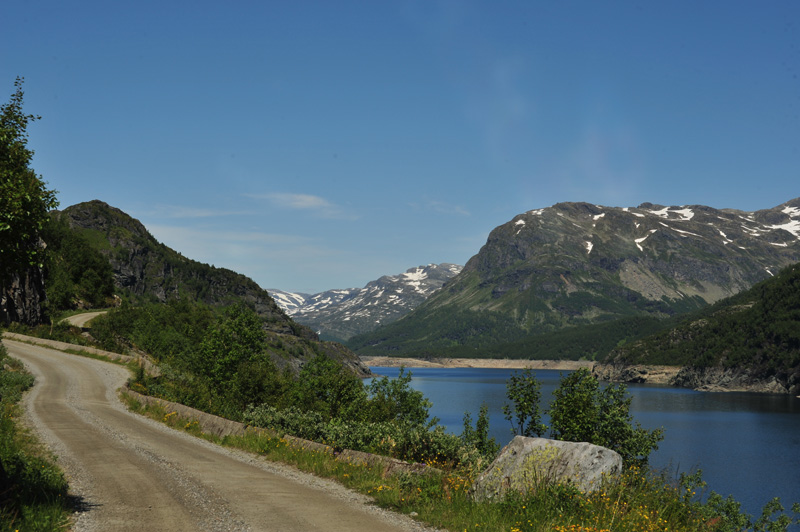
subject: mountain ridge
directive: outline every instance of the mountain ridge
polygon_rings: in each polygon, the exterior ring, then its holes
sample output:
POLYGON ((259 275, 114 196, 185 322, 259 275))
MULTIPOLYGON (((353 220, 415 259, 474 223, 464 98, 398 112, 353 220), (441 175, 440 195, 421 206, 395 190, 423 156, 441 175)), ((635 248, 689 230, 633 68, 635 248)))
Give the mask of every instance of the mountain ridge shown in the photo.
POLYGON ((393 322, 420 304, 462 270, 462 266, 449 263, 416 266, 396 275, 384 275, 360 288, 334 289, 314 294, 295 293, 274 289, 267 290, 283 310, 295 320, 314 329, 322 338, 345 341, 356 334, 374 330, 377 326, 393 322))
POLYGON ((291 339, 292 350, 287 351, 285 359, 275 361, 281 366, 288 364, 296 371, 304 360, 308 360, 320 352, 340 362, 358 375, 370 375, 369 369, 361 363, 357 356, 344 346, 333 342, 323 342, 311 329, 292 320, 275 302, 269 294, 250 278, 228 269, 215 267, 192 260, 156 240, 142 223, 119 209, 99 200, 93 200, 68 207, 62 211, 54 211, 52 216, 64 220, 108 260, 113 270, 114 286, 143 301, 164 303, 171 299, 185 299, 197 301, 212 307, 221 308, 241 302, 254 310, 262 320, 262 327, 267 333, 275 336, 276 340, 283 337, 291 339))
POLYGON ((800 260, 800 197, 773 208, 750 212, 697 205, 667 207, 646 202, 636 207, 608 207, 585 203, 562 203, 521 213, 493 230, 481 250, 468 261, 461 273, 412 312, 387 327, 351 339, 348 344, 362 355, 426 356, 444 350, 451 356, 465 356, 465 349, 488 350, 497 344, 519 341, 537 334, 557 332, 580 325, 610 323, 622 318, 645 317, 662 318, 697 309, 743 290, 800 260))

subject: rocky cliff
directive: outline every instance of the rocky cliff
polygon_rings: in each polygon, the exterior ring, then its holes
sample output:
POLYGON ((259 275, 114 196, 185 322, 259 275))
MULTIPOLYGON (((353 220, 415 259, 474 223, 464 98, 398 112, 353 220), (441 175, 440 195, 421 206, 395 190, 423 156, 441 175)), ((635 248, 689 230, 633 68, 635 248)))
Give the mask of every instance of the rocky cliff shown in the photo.
POLYGON ((241 300, 253 307, 275 332, 290 334, 296 333, 315 339, 316 335, 311 331, 292 322, 267 293, 248 277, 226 269, 213 267, 187 258, 157 241, 140 222, 118 209, 97 200, 68 207, 59 215, 67 218, 70 226, 81 233, 107 257, 113 269, 114 283, 118 288, 148 299, 163 302, 172 297, 186 297, 213 306, 225 306, 241 300))
POLYGON ((12 273, 5 279, 0 279, 0 324, 7 325, 13 322, 22 323, 28 325, 38 325, 44 321, 44 304, 46 300, 45 291, 41 269, 33 266, 22 273, 12 273))

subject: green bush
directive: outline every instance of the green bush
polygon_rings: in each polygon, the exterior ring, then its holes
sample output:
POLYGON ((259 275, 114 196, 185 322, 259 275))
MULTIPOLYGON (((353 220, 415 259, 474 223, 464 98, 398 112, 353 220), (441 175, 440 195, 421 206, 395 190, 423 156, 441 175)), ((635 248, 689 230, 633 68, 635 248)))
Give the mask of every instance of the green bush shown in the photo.
POLYGON ((541 399, 541 386, 530 369, 526 369, 520 372, 513 372, 506 385, 507 389, 507 397, 513 404, 504 404, 503 409, 504 416, 511 424, 512 433, 528 437, 541 436, 547 429, 546 425, 542 423, 539 403, 541 399))
POLYGON ((445 432, 443 428, 438 426, 432 429, 426 426, 405 421, 384 421, 380 422, 354 421, 344 418, 327 418, 324 414, 314 411, 303 411, 295 407, 281 409, 264 404, 247 409, 243 416, 245 423, 257 427, 270 428, 279 432, 329 445, 338 451, 348 449, 378 454, 416 462, 422 462, 442 465, 446 464, 452 467, 468 465, 477 455, 457 436, 445 432))
POLYGON ((626 464, 646 463, 649 455, 663 438, 663 428, 649 431, 641 427, 638 423, 634 424, 629 410, 632 399, 627 393, 625 385, 611 385, 601 388, 597 379, 584 367, 561 379, 560 385, 553 393, 554 397, 549 412, 551 423, 551 437, 560 440, 591 443, 609 448, 619 453, 626 464))

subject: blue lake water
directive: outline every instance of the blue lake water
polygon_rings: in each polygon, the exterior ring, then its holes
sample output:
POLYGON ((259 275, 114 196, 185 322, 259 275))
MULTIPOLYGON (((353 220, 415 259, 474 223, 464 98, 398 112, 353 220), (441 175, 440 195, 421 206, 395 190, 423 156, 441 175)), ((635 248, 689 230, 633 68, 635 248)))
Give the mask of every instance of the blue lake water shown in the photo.
MULTIPOLYGON (((758 516, 765 503, 777 495, 787 509, 795 502, 800 502, 800 399, 791 396, 743 393, 710 393, 653 385, 627 385, 633 398, 631 409, 634 419, 645 428, 665 428, 665 438, 650 458, 650 465, 656 468, 689 473, 701 468, 708 488, 724 496, 732 495, 748 513, 758 516)), ((489 406, 491 435, 503 446, 511 439, 510 424, 503 418, 502 407, 506 401, 506 382, 514 370, 466 368, 413 368, 411 386, 433 402, 431 412, 450 433, 461 434, 464 412, 470 411, 474 423, 483 402, 489 406)), ((558 385, 561 372, 549 370, 538 370, 535 375, 542 384, 543 403, 549 403, 552 392, 558 385)), ((400 368, 372 367, 375 374, 396 377, 400 368)))

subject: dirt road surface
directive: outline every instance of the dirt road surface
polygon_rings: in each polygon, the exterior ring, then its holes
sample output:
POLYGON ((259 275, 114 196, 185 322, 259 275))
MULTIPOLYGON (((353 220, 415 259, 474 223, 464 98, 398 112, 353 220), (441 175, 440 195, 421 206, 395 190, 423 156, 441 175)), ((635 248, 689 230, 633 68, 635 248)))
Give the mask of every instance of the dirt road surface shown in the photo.
POLYGON ((76 514, 74 531, 343 531, 362 532, 425 530, 410 518, 375 508, 365 497, 345 489, 336 483, 304 474, 288 467, 269 463, 255 456, 224 449, 127 411, 117 398, 116 391, 130 375, 120 366, 5 339, 5 344, 12 356, 23 361, 36 378, 36 384, 24 399, 27 417, 33 428, 58 457, 58 462, 66 472, 73 494, 79 498, 81 508, 76 514))
POLYGON ((108 312, 106 311, 97 311, 91 312, 78 314, 70 316, 63 320, 74 326, 79 327, 87 327, 88 322, 100 315, 108 312))

